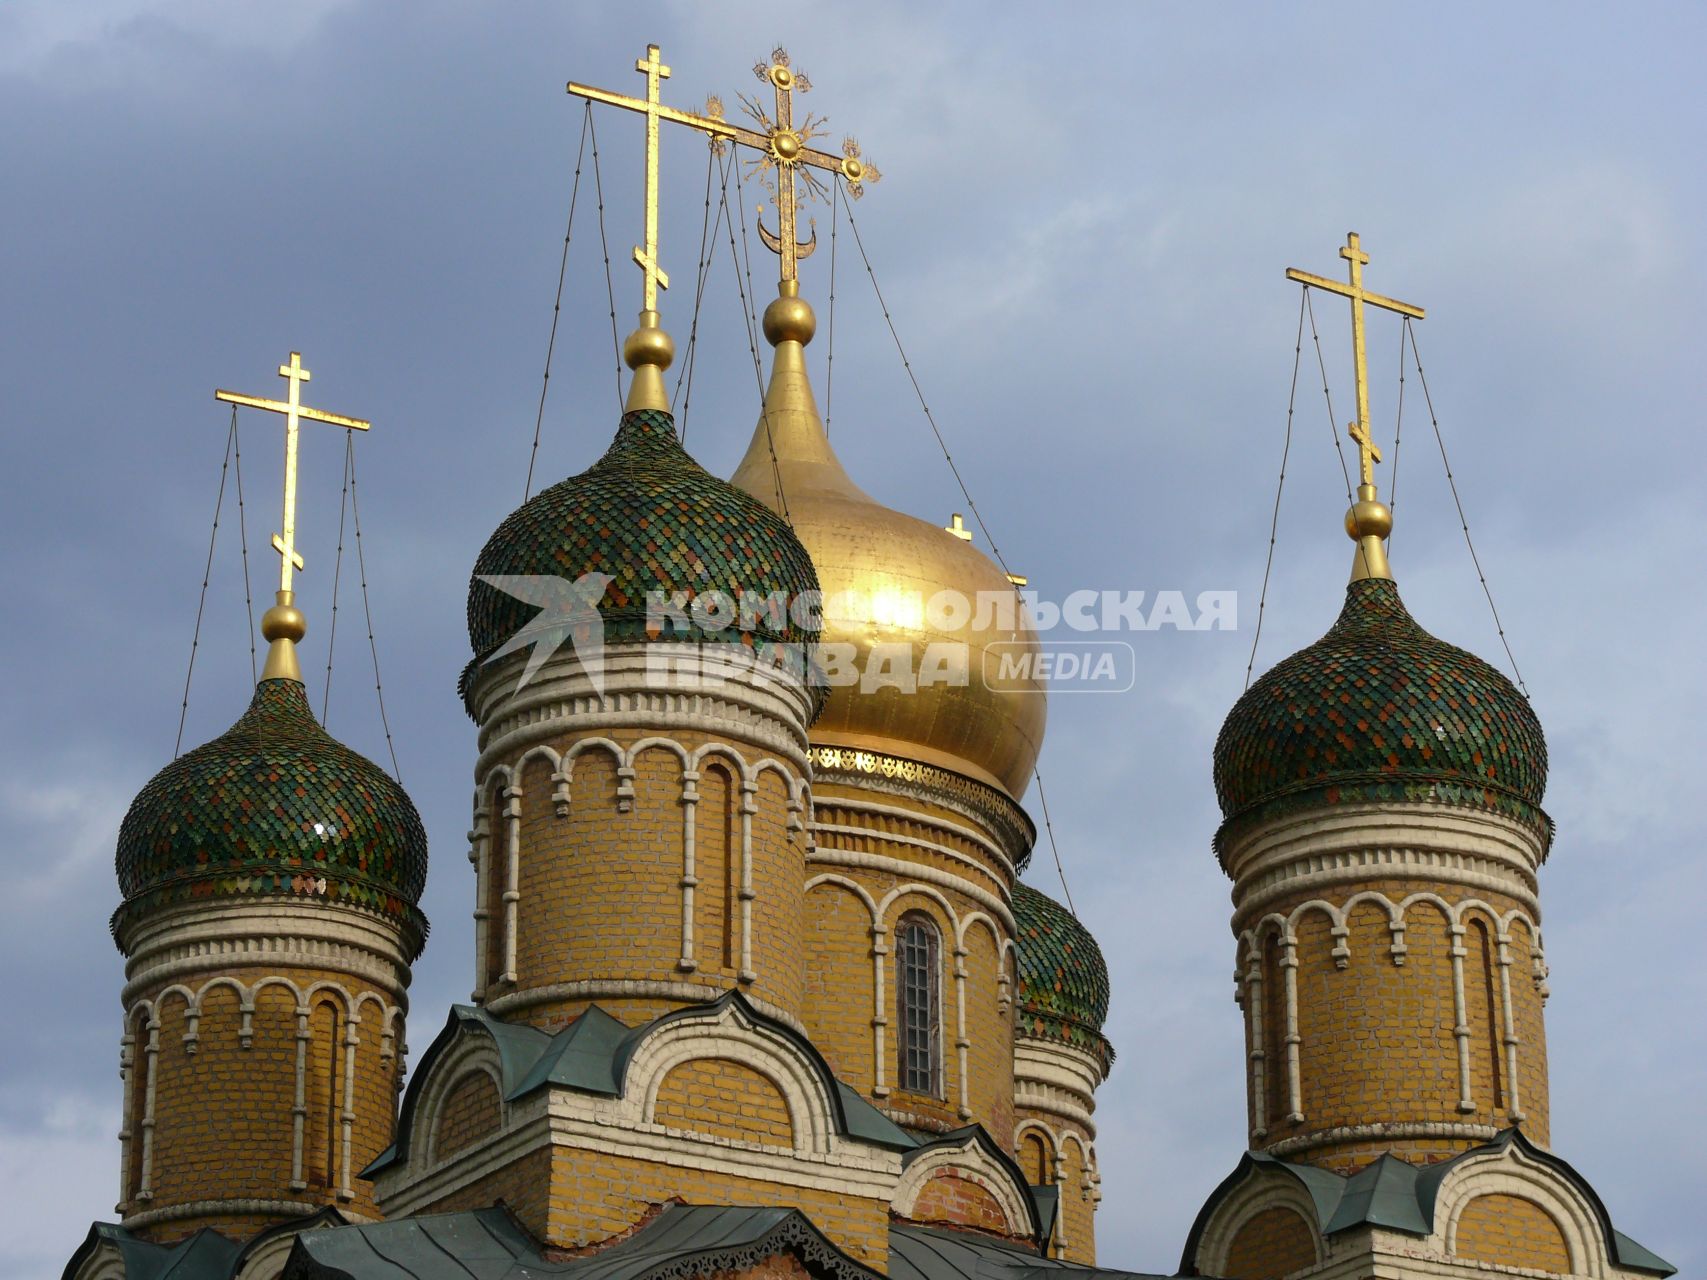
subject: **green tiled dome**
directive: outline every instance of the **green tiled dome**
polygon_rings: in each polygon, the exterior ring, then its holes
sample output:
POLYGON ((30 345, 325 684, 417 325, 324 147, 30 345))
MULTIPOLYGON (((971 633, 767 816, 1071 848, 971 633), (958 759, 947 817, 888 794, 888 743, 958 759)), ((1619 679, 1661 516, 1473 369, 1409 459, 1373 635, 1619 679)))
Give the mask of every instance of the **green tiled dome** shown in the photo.
POLYGON ((1018 930, 1018 1034, 1065 1042, 1098 1057, 1106 1071, 1114 1052, 1102 1032, 1110 997, 1107 965, 1095 939, 1064 906, 1022 882, 1015 885, 1012 904, 1018 930))
POLYGON ((1542 728, 1528 701, 1502 673, 1475 656, 1428 634, 1411 618, 1391 580, 1368 579, 1350 583, 1340 618, 1322 639, 1274 666, 1240 698, 1224 723, 1215 748, 1214 776, 1220 806, 1227 821, 1264 816, 1290 806, 1389 800, 1433 800, 1491 808, 1547 831, 1549 823, 1540 808, 1546 784, 1547 754, 1542 728))
POLYGON ((482 575, 552 575, 572 583, 590 572, 611 575, 598 606, 606 638, 811 642, 818 631, 800 627, 793 617, 758 614, 747 630, 735 625, 707 635, 698 629, 648 633, 647 604, 651 591, 693 598, 720 591, 730 600, 769 598, 780 592, 789 601, 818 590, 817 577, 808 553, 784 520, 750 495, 704 470, 681 448, 670 413, 643 409, 625 413, 611 447, 590 469, 541 492, 505 519, 479 555, 468 595, 468 632, 477 661, 489 656, 536 616, 537 608, 480 580, 482 575))
POLYGON ((134 800, 120 828, 115 866, 125 901, 113 918, 115 930, 152 906, 189 900, 271 894, 332 901, 364 907, 406 921, 414 949, 424 937, 425 924, 417 908, 427 872, 427 840, 418 812, 401 787, 372 762, 334 740, 315 720, 301 682, 270 678, 259 683, 248 710, 228 732, 178 758, 157 774, 134 800))

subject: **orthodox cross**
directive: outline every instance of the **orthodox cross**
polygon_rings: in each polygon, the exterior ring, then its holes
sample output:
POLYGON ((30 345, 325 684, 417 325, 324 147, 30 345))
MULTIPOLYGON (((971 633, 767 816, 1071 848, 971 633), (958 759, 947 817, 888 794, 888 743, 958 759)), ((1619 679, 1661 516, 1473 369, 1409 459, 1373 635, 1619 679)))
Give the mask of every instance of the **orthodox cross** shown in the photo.
POLYGON ((294 543, 299 422, 304 419, 326 423, 352 430, 369 430, 370 421, 330 413, 300 404, 300 384, 311 380, 311 372, 302 366, 300 352, 291 352, 289 365, 279 365, 278 372, 288 383, 288 399, 282 402, 216 389, 216 400, 282 414, 286 421, 285 463, 283 488, 282 533, 273 535, 272 544, 281 556, 280 593, 291 593, 293 569, 303 569, 304 562, 294 543))
POLYGON ((819 151, 805 144, 818 120, 796 129, 792 121, 792 91, 810 82, 788 68, 786 51, 774 50, 772 63, 754 69, 776 87, 778 123, 770 120, 754 103, 748 107, 765 132, 739 127, 722 118, 722 105, 715 97, 708 101, 706 114, 698 115, 661 104, 658 83, 670 75, 670 68, 661 64, 658 46, 652 45, 635 67, 647 76, 647 98, 639 99, 571 81, 567 86, 568 93, 647 116, 646 211, 647 244, 633 252, 645 275, 645 309, 655 312, 658 287, 668 288, 668 277, 657 261, 658 122, 669 121, 697 129, 714 139, 741 143, 759 151, 762 166, 780 170, 786 180, 778 183, 779 236, 760 230, 766 244, 783 257, 783 280, 795 280, 797 258, 805 255, 797 248, 793 176, 803 166, 835 173, 846 179, 850 196, 863 195, 863 184, 877 181, 881 174, 860 157, 858 145, 852 139, 844 140, 842 156, 819 151))
POLYGON ((1381 460, 1380 450, 1373 442, 1369 420, 1364 313, 1365 303, 1417 319, 1426 318, 1423 308, 1366 291, 1362 285, 1362 267, 1371 260, 1361 249, 1359 235, 1352 231, 1338 254, 1349 263, 1349 285, 1295 269, 1286 269, 1286 278, 1347 297, 1351 300, 1353 341, 1357 403, 1357 421, 1348 426, 1348 433, 1359 447, 1361 485, 1373 486, 1373 464, 1381 460))
POLYGON ((659 121, 666 120, 704 127, 699 118, 661 105, 660 82, 671 75, 671 69, 661 63, 659 45, 648 45, 646 57, 636 61, 636 70, 647 77, 647 97, 638 99, 569 81, 566 88, 570 94, 636 111, 646 116, 645 215, 645 245, 633 248, 633 259, 643 272, 643 310, 656 313, 658 288, 668 288, 669 280, 658 260, 659 121))
MULTIPOLYGON (((807 93, 812 87, 807 75, 791 68, 788 52, 779 46, 771 52, 770 61, 754 64, 754 75, 773 86, 775 114, 767 114, 760 104, 742 95, 743 107, 762 132, 741 131, 736 137, 759 152, 758 166, 765 172, 774 171, 774 193, 779 229, 774 235, 759 222, 759 237, 781 260, 780 280, 785 284, 797 280, 797 263, 816 249, 815 228, 809 241, 800 242, 797 235, 798 211, 796 177, 807 183, 808 195, 823 196, 824 187, 810 170, 819 168, 845 178, 850 198, 861 198, 865 185, 879 182, 882 173, 862 158, 858 142, 844 137, 840 157, 806 146, 827 121, 810 115, 796 125, 793 108, 794 92, 807 93)), ((708 105, 711 114, 720 114, 720 105, 714 98, 708 105)))

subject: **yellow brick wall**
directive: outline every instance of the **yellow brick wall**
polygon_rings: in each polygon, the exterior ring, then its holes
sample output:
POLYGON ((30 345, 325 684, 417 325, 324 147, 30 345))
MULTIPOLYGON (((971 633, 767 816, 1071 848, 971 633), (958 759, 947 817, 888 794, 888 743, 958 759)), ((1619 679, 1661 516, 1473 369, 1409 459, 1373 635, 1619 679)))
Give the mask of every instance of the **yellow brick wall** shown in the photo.
POLYGON ((705 1059, 688 1062, 673 1069, 659 1087, 653 1117, 660 1124, 731 1139, 757 1142, 780 1147, 792 1147, 793 1127, 785 1099, 771 1080, 744 1064, 725 1059, 705 1059))
POLYGON ((501 1100, 497 1084, 486 1071, 475 1069, 453 1086, 442 1107, 438 1129, 433 1142, 434 1159, 439 1160, 467 1147, 496 1132, 501 1124, 501 1100))
POLYGON ((1316 1251, 1312 1233, 1307 1223, 1290 1208, 1277 1207, 1264 1210, 1255 1215, 1238 1230, 1230 1247, 1224 1269, 1225 1280, 1272 1280, 1310 1266, 1316 1262, 1316 1251))
MULTIPOLYGON (((304 1189, 291 1187, 297 1048, 296 996, 283 986, 269 985, 256 992, 250 1048, 241 1047, 239 997, 226 986, 205 994, 194 1053, 186 1046, 187 1003, 177 994, 160 1001, 150 1201, 130 1201, 129 1214, 202 1200, 237 1199, 291 1200, 344 1205, 358 1213, 375 1214, 371 1185, 354 1176, 393 1141, 396 1057, 381 1061, 381 1013, 370 1001, 362 1006, 356 1053, 351 1161, 353 1200, 338 1200, 346 1056, 342 999, 324 991, 315 996, 309 1021, 303 1152, 304 1189)), ((179 1219, 140 1230, 147 1238, 164 1241, 181 1238, 206 1225, 234 1234, 249 1221, 215 1214, 179 1219)), ((142 1146, 141 1105, 147 1067, 144 1036, 139 1038, 133 1082, 132 1195, 136 1193, 142 1146)), ((309 971, 279 970, 303 990, 325 975, 309 971)), ((342 975, 337 980, 356 999, 377 989, 359 980, 342 975)), ((182 981, 193 990, 222 971, 210 970, 182 981)), ((252 984, 255 971, 231 971, 237 979, 252 984)))
POLYGON ((1065 1239, 1064 1257, 1073 1262, 1094 1265, 1096 1257, 1094 1191, 1087 1186, 1085 1149, 1089 1146, 1083 1126, 1048 1113, 1022 1108, 1016 1110, 1016 1124, 1034 1120, 1050 1130, 1048 1138, 1029 1126, 1022 1131, 1016 1150, 1016 1159, 1028 1182, 1033 1185, 1056 1185, 1059 1171, 1059 1218, 1051 1249, 1065 1239), (1078 1142, 1066 1137, 1075 1134, 1078 1142), (1057 1171, 1057 1154, 1061 1163, 1057 1171))
POLYGON ((1459 1258, 1565 1274, 1571 1271, 1569 1254, 1561 1228, 1547 1212, 1531 1201, 1513 1195, 1493 1194, 1477 1197, 1464 1210, 1457 1225, 1455 1251, 1459 1258))
MULTIPOLYGON (((711 755, 702 763, 695 817, 696 846, 693 969, 682 967, 684 820, 682 765, 673 750, 651 746, 636 758, 629 811, 619 812, 617 765, 608 750, 588 749, 574 760, 569 812, 558 816, 550 761, 534 756, 522 771, 516 990, 580 981, 641 980, 703 983, 741 989, 792 1014, 800 1007, 802 981, 803 833, 788 831, 788 787, 773 769, 757 775, 752 827, 752 965, 756 980, 741 981, 741 788, 734 763, 711 755)), ((501 956, 503 883, 507 862, 507 821, 500 805, 492 813, 489 956, 501 956)), ((585 1000, 536 1004, 519 1015, 548 1028, 561 1026, 585 1008, 585 1000)), ((689 752, 706 743, 706 735, 680 732, 673 735, 689 752)), ((682 1002, 648 998, 652 1017, 682 1002)), ((579 736, 568 733, 550 744, 565 752, 579 736)), ((766 753, 742 744, 740 753, 752 764, 766 753)), ((486 999, 501 997, 512 987, 489 985, 486 999)), ((632 734, 619 738, 626 748, 639 738, 632 734)))
MULTIPOLYGON (((1430 1122, 1504 1127, 1512 1122, 1496 926, 1484 926, 1476 913, 1465 913, 1463 970, 1473 1112, 1460 1111, 1460 1073, 1451 951, 1454 942, 1444 910, 1425 899, 1407 907, 1404 963, 1394 964, 1387 908, 1373 901, 1359 902, 1347 915, 1349 959, 1343 970, 1336 962, 1330 920, 1322 910, 1310 910, 1296 922, 1297 1027, 1302 1123, 1288 1122, 1285 974, 1276 930, 1265 930, 1262 949, 1264 1079, 1264 1146, 1329 1129, 1359 1125, 1430 1122)), ((1540 997, 1533 986, 1529 931, 1513 925, 1510 974, 1514 1021, 1518 1035, 1520 1100, 1526 1133, 1545 1143, 1548 1110, 1540 997)), ((1383 1151, 1424 1159, 1443 1158, 1480 1139, 1410 1138, 1387 1142, 1353 1141, 1307 1152, 1302 1157, 1347 1172, 1383 1151)), ((1383 879, 1369 884, 1395 902, 1436 885, 1383 879)), ((1475 894, 1502 913, 1515 905, 1496 894, 1475 894)), ((1279 914, 1289 914, 1305 895, 1276 905, 1279 914)), ((1447 891, 1447 901, 1458 902, 1471 895, 1447 891)))
MULTIPOLYGON (((919 1119, 941 1131, 968 1123, 960 1114, 959 1006, 954 978, 956 931, 948 913, 931 893, 909 892, 891 905, 882 923, 886 926, 884 1079, 890 1093, 875 1093, 872 962, 869 912, 848 889, 825 883, 808 896, 807 1032, 844 1080, 887 1110, 919 1119), (906 913, 919 912, 935 922, 942 939, 943 1093, 936 1097, 899 1088, 899 997, 894 950, 896 923, 906 913)), ((859 791, 842 784, 814 791, 817 821, 862 829, 859 836, 837 831, 819 838, 835 850, 866 852, 954 875, 970 886, 1005 900, 1008 890, 992 859, 977 843, 925 824, 924 818, 939 818, 962 827, 974 826, 966 816, 921 801, 878 791, 859 791), (918 813, 919 822, 836 805, 838 797, 851 797, 918 813), (931 840, 962 852, 974 865, 889 838, 898 835, 931 840)), ((964 1027, 968 1042, 967 1099, 972 1115, 1002 1145, 1011 1144, 1013 1129, 1012 1010, 1001 1005, 998 937, 980 921, 964 931, 964 1027)), ((814 862, 808 872, 841 876, 859 883, 875 902, 909 879, 890 871, 814 862)), ((1005 942, 1008 927, 967 891, 919 880, 948 901, 957 919, 986 916, 1005 942)))
POLYGON ((564 1147, 537 1149, 514 1163, 431 1205, 425 1212, 443 1212, 489 1205, 502 1198, 535 1235, 551 1247, 577 1249, 623 1233, 646 1216, 654 1206, 677 1199, 689 1204, 799 1207, 833 1243, 859 1260, 882 1271, 887 1265, 888 1202, 735 1175, 680 1168, 645 1160, 564 1147))

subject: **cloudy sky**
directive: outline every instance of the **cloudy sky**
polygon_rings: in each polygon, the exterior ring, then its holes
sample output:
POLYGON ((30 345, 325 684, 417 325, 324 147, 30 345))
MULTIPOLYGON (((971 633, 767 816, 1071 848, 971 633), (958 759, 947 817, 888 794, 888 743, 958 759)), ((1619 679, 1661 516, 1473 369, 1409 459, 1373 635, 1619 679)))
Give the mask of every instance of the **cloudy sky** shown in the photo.
MULTIPOLYGON (((757 88, 750 66, 781 41, 816 85, 804 104, 859 140, 885 178, 855 210, 866 249, 931 406, 1003 552, 1041 590, 1238 590, 1239 631, 1140 634, 1131 693, 1056 698, 1042 763, 1069 884, 1111 962, 1118 1064, 1101 1098, 1102 1256, 1110 1265, 1172 1270, 1194 1209, 1240 1155, 1243 1106, 1226 884, 1211 855, 1210 745, 1244 678, 1283 437, 1299 302, 1287 265, 1338 276, 1344 232, 1362 233, 1371 287, 1428 307, 1417 338, 1465 508, 1518 661, 1550 736, 1557 844, 1544 874, 1555 1148, 1594 1181, 1621 1228, 1690 1271, 1702 1268, 1704 990, 1700 790, 1702 459, 1703 12, 1696 7, 1260 5, 546 4, 11 0, 0 11, 0 414, 4 699, 0 704, 0 966, 14 986, 0 1071, 0 1272, 49 1278, 116 1195, 120 959, 107 939, 113 837, 130 798, 171 755, 228 419, 214 386, 276 394, 275 365, 298 348, 315 374, 311 402, 376 422, 357 447, 374 622, 398 758, 433 839, 432 944, 415 980, 417 1043, 468 989, 471 878, 463 855, 474 736, 455 696, 467 569, 524 486, 582 115, 562 90, 570 76, 634 92, 633 59, 656 40, 675 69, 666 98, 684 106, 757 88)), ((843 222, 838 237, 831 433, 852 473, 890 505, 943 521, 964 504, 908 383, 843 222)), ((1305 366, 1258 670, 1317 636, 1335 614, 1350 554, 1319 376, 1305 366)), ((1393 564, 1412 610, 1430 630, 1504 663, 1412 378, 1403 425, 1393 564)), ((545 482, 584 468, 612 433, 618 395, 588 153, 538 462, 545 482)), ((758 395, 726 242, 706 284, 687 444, 713 470, 730 471, 750 435, 758 395)), ((245 705, 250 671, 234 510, 226 509, 207 605, 185 745, 220 733, 245 705)), ((301 517, 311 687, 323 681, 342 441, 306 429, 301 517)), ((706 147, 683 132, 664 148, 666 321, 685 350, 704 207, 706 147)), ((620 329, 637 309, 638 120, 607 109, 595 116, 620 329)), ((369 755, 385 756, 355 596, 346 575, 329 725, 369 755)), ((280 432, 257 414, 242 425, 249 542, 262 549, 275 523, 280 432)), ((1390 445, 1397 401, 1398 327, 1372 320, 1373 417, 1390 445)), ((1340 423, 1352 402, 1344 306, 1316 307, 1340 423)), ((824 399, 830 216, 804 282, 821 315, 813 372, 824 399)), ((1030 879, 1059 890, 1043 848, 1030 879)))

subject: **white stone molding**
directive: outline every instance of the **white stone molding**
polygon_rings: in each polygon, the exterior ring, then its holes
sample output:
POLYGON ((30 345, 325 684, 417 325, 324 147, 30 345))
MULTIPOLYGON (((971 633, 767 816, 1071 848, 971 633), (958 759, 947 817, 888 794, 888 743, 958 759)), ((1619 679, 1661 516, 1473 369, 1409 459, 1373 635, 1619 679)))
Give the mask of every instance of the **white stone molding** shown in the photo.
POLYGON ((960 893, 982 906, 1005 925, 1011 934, 1018 934, 1017 925, 1006 901, 962 878, 935 868, 878 854, 826 845, 821 840, 814 849, 807 852, 807 862, 883 872, 905 879, 922 882, 960 893))
POLYGON ((1014 1049, 1015 1107, 1039 1111, 1078 1126, 1094 1139, 1096 1130, 1092 1115, 1094 1108, 1094 1090, 1101 1084, 1103 1077, 1101 1065, 1093 1056, 1075 1047, 1055 1041, 1021 1035, 1016 1038, 1014 1049))
MULTIPOLYGON (((166 1222, 206 1216, 266 1216, 286 1218, 313 1214, 326 1207, 318 1202, 303 1200, 234 1198, 222 1198, 191 1201, 125 1216, 120 1225, 129 1231, 166 1222)), ((346 1208, 339 1211, 355 1222, 370 1222, 376 1220, 346 1208)))
POLYGON ((1309 1231, 1314 1245, 1318 1264, 1326 1258, 1329 1251, 1320 1231, 1314 1203, 1307 1191, 1294 1176, 1278 1169, 1253 1167, 1242 1181, 1228 1193, 1214 1209, 1199 1236, 1195 1258, 1191 1259, 1195 1273, 1203 1275, 1225 1275, 1231 1247, 1241 1229, 1259 1213, 1282 1207, 1296 1213, 1309 1231))
POLYGON ((438 1150, 438 1139, 446 1119, 445 1104, 458 1087, 473 1075, 485 1075, 491 1082, 495 1095, 499 1100, 497 1134, 510 1128, 511 1106, 504 1099, 501 1064, 496 1046, 487 1035, 465 1034, 459 1038, 448 1053, 433 1065, 431 1078, 425 1082, 422 1093, 414 1108, 408 1140, 411 1161, 423 1169, 431 1169, 456 1159, 459 1152, 443 1158, 438 1150))
POLYGON ((694 730, 739 740, 784 756, 803 774, 807 768, 807 734, 813 691, 797 679, 780 679, 720 646, 674 645, 675 653, 661 656, 682 658, 669 672, 658 671, 661 645, 626 643, 605 647, 601 692, 569 649, 559 649, 521 690, 515 686, 525 666, 525 655, 515 654, 488 667, 476 677, 469 701, 480 729, 480 751, 475 776, 482 777, 491 763, 517 755, 534 744, 585 730, 694 730))
MULTIPOLYGON (((564 1001, 643 998, 669 1000, 689 1004, 710 1002, 725 994, 726 987, 706 983, 672 980, 638 979, 591 979, 573 981, 517 990, 489 1000, 483 1007, 494 1016, 500 1017, 543 1004, 564 1001)), ((754 1006, 767 1015, 804 1034, 804 1025, 792 1013, 751 993, 743 993, 754 1006)))
POLYGON ((147 1039, 145 1047, 146 1058, 144 1108, 141 1124, 142 1134, 142 1154, 136 1201, 143 1204, 153 1199, 152 1178, 159 1044, 159 1023, 157 1015, 151 1010, 147 1016, 146 1025, 147 1039))
POLYGON ((1539 916, 1536 873, 1544 854, 1538 835, 1518 822, 1480 809, 1414 803, 1410 804, 1354 804, 1284 815, 1249 830, 1222 852, 1222 864, 1235 883, 1233 930, 1239 932, 1277 900, 1307 890, 1320 891, 1380 878, 1414 879, 1500 893, 1523 905, 1534 918, 1539 916))
MULTIPOLYGON (((824 799, 824 807, 903 821, 961 839, 984 851, 996 865, 1005 871, 1009 880, 1017 875, 1017 868, 1006 850, 985 833, 973 827, 953 822, 940 816, 909 808, 840 795, 824 799)), ((905 838, 869 828, 849 827, 850 832, 903 843, 916 844, 958 861, 972 865, 989 875, 989 869, 967 855, 934 842, 905 838)))
POLYGON ((473 912, 474 934, 474 967, 475 979, 470 998, 477 1002, 483 999, 487 985, 490 911, 489 906, 490 882, 490 807, 485 798, 486 791, 484 787, 475 791, 471 827, 468 836, 470 844, 469 859, 475 872, 475 904, 473 912))
POLYGON ((344 904, 260 894, 252 899, 222 899, 184 904, 152 912, 128 929, 124 940, 128 955, 122 1001, 128 1006, 145 990, 215 969, 301 969, 332 973, 367 981, 385 991, 397 1004, 405 1006, 410 967, 402 947, 399 922, 376 912, 344 904))
POLYGON ((1288 1157, 1320 1147, 1349 1142, 1396 1141, 1427 1139, 1455 1142, 1488 1142, 1499 1136, 1501 1130, 1494 1125, 1468 1122, 1419 1121, 1415 1122, 1379 1122, 1335 1127, 1282 1140, 1265 1148, 1265 1153, 1278 1158, 1288 1157))
POLYGON ((1024 1238, 1032 1234, 1032 1212, 1009 1168, 995 1159, 980 1145, 976 1132, 957 1145, 945 1145, 927 1150, 916 1158, 904 1169, 891 1201, 892 1211, 903 1218, 913 1218, 919 1197, 935 1175, 951 1173, 975 1184, 989 1193, 1002 1211, 1009 1236, 1024 1238))
POLYGON ((1535 1159, 1514 1142, 1499 1149, 1485 1152, 1457 1162, 1435 1193, 1433 1232, 1427 1239, 1427 1250, 1447 1259, 1456 1256, 1458 1226, 1465 1210, 1477 1198, 1495 1193, 1526 1199, 1543 1210, 1558 1225, 1571 1260, 1571 1274, 1596 1280, 1620 1272, 1610 1262, 1611 1243, 1604 1234, 1600 1215, 1575 1184, 1544 1163, 1535 1159))
POLYGON ((103 1239, 80 1264, 76 1271, 67 1274, 63 1280, 128 1280, 123 1257, 115 1243, 108 1239, 103 1239))
POLYGON ((886 1047, 887 1009, 883 957, 887 952, 886 929, 881 922, 878 904, 858 881, 838 874, 825 873, 811 877, 805 884, 805 893, 808 897, 814 889, 828 885, 843 889, 855 896, 864 906, 868 914, 868 929, 872 942, 870 952, 873 968, 873 1008, 871 1020, 874 1061, 874 1095, 880 1098, 889 1095, 890 1089, 886 1082, 886 1047))
POLYGON ((1250 1033, 1248 1055, 1251 1092, 1250 1096, 1251 1130, 1253 1141, 1259 1141, 1267 1135, 1266 1052, 1267 1036, 1265 1008, 1265 981, 1262 942, 1253 934, 1247 939, 1241 939, 1241 948, 1248 957, 1245 973, 1244 1003, 1250 1033))

